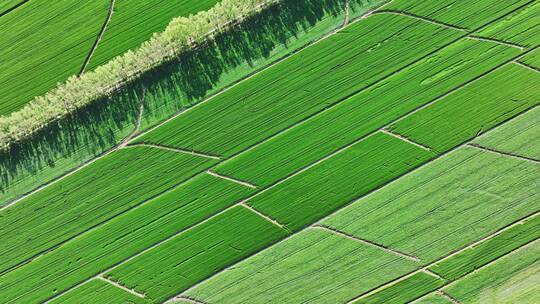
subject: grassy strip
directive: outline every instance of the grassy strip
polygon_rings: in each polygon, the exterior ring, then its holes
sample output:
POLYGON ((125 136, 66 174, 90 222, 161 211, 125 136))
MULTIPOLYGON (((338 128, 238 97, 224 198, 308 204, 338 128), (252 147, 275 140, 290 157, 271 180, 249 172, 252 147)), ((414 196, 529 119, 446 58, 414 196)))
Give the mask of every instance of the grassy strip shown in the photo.
POLYGON ((531 52, 519 60, 522 62, 529 65, 530 66, 539 70, 540 70, 540 48, 537 49, 531 52))
POLYGON ((190 149, 215 154, 229 156, 238 152, 354 93, 383 77, 413 62, 418 58, 426 55, 460 36, 461 32, 444 28, 408 17, 386 14, 377 14, 353 24, 334 35, 296 54, 289 59, 273 66, 262 73, 214 98, 212 102, 206 103, 180 116, 140 138, 138 142, 149 142, 190 149), (379 29, 377 35, 372 34, 373 27, 379 29))
POLYGON ((374 304, 378 303, 382 304, 387 303, 407 303, 431 292, 444 285, 445 281, 439 278, 437 278, 424 272, 419 272, 404 280, 400 281, 381 290, 369 296, 353 302, 355 303, 364 304, 374 304))
POLYGON ((524 114, 511 120, 487 134, 481 136, 473 142, 481 146, 516 155, 540 160, 540 107, 537 107, 524 114))
POLYGON ((364 292, 415 269, 415 263, 365 244, 336 235, 322 229, 308 229, 238 264, 233 268, 219 274, 189 291, 188 295, 209 303, 344 303, 358 292, 364 292))
POLYGON ((25 199, 12 207, 1 212, 0 220, 0 270, 3 271, 92 227, 164 191, 214 164, 214 160, 152 148, 138 147, 118 151, 108 156, 25 199))
POLYGON ((283 177, 368 134, 388 124, 409 112, 488 71, 503 62, 519 54, 519 50, 497 44, 463 39, 429 56, 352 97, 301 125, 292 129, 253 149, 221 164, 216 168, 217 172, 261 185, 268 185, 283 177))
MULTIPOLYGON (((279 5, 269 7, 256 15, 225 31, 195 50, 184 54, 175 60, 152 71, 131 85, 123 87, 104 100, 97 101, 68 117, 45 127, 28 141, 12 147, 9 152, 0 154, 0 205, 14 197, 55 177, 117 144, 133 130, 144 90, 144 111, 141 128, 145 129, 169 117, 184 107, 197 103, 263 67, 335 29, 343 23, 343 0, 289 0, 279 5)), ((350 5, 355 3, 356 13, 364 12, 381 2, 373 0, 367 1, 353 0, 350 5)))
POLYGON ((529 0, 510 0, 502 2, 498 0, 478 0, 473 2, 467 1, 446 0, 434 1, 421 1, 395 0, 384 8, 390 10, 399 10, 434 19, 445 23, 454 25, 472 30, 477 28, 510 12, 531 1, 529 0))
POLYGON ((501 258, 495 262, 479 270, 444 288, 445 292, 462 303, 466 304, 471 303, 537 303, 540 292, 540 286, 538 283, 540 271, 540 242, 536 241, 528 245, 501 258))
POLYGON ((244 207, 238 206, 196 227, 145 253, 109 272, 106 275, 123 284, 142 292, 154 301, 164 301, 214 273, 252 254, 286 236, 286 232, 282 229, 271 223, 244 207))
POLYGON ((117 0, 115 3, 115 12, 111 21, 101 41, 96 50, 87 70, 93 69, 105 63, 111 59, 139 46, 141 43, 150 39, 154 33, 163 31, 171 20, 176 17, 182 16, 186 17, 201 11, 206 11, 216 4, 220 0, 200 0, 168 1, 155 3, 143 0, 117 0))
POLYGON ((41 302, 105 270, 175 234, 225 209, 253 191, 237 184, 205 173, 190 180, 184 185, 118 217, 103 225, 55 249, 43 256, 0 277, 0 292, 3 302, 41 302), (40 276, 34 275, 40 272, 40 276))
POLYGON ((464 147, 433 162, 343 209, 323 222, 323 224, 348 233, 418 257, 425 263, 433 262, 490 234, 540 209, 540 194, 536 189, 536 181, 540 173, 539 166, 518 159, 505 157, 482 151, 474 148, 464 147))
MULTIPOLYGON (((45 0, 32 0, 21 7, 0 18, 0 27, 2 31, 0 38, 0 84, 2 91, 0 98, 0 116, 4 116, 21 109, 28 102, 37 96, 44 94, 61 82, 78 73, 102 26, 107 14, 110 0, 83 1, 61 0, 52 2, 45 0)), ((6 128, 4 124, 0 129, 0 147, 4 146, 3 139, 6 128)), ((47 111, 49 107, 43 106, 41 111, 47 111)), ((12 125, 8 128, 16 128, 12 125)))
POLYGON ((540 103, 538 96, 538 88, 540 88, 540 74, 515 64, 509 64, 495 71, 467 86, 445 97, 431 106, 423 109, 406 118, 394 124, 390 127, 394 132, 441 152, 446 151, 506 120, 540 103))
POLYGON ((431 267, 430 270, 449 280, 455 280, 496 259, 530 242, 540 238, 540 215, 523 223, 513 227, 478 245, 462 252, 431 267))
POLYGON ((87 283, 61 297, 50 302, 52 304, 85 304, 108 303, 139 304, 150 303, 148 301, 116 287, 100 279, 95 279, 87 283))
POLYGON ((377 133, 351 147, 278 185, 248 201, 252 207, 284 224, 292 230, 297 230, 308 225, 341 207, 358 197, 363 195, 421 164, 435 155, 394 137, 381 133, 377 133))
POLYGON ((533 3, 488 26, 485 29, 473 34, 484 37, 488 37, 510 42, 529 47, 534 47, 540 44, 540 35, 537 34, 540 30, 540 2, 533 2, 533 3))

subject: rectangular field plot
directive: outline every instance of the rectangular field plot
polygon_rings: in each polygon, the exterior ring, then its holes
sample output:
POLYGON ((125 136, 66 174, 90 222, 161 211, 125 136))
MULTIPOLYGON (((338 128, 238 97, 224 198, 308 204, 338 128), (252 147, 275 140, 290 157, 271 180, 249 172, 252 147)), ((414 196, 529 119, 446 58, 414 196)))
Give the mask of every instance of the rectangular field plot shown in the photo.
POLYGON ((214 164, 215 160, 148 147, 134 147, 120 150, 105 157, 69 176, 28 197, 0 213, 0 272, 5 270, 102 222, 107 220, 124 211, 145 201, 214 164))
POLYGON ((505 1, 495 0, 477 0, 473 1, 451 0, 423 1, 396 0, 384 7, 384 9, 402 11, 418 15, 471 30, 476 29, 519 8, 525 4, 532 2, 531 0, 509 0, 505 1))
POLYGON ((48 303, 51 304, 85 304, 108 303, 137 304, 146 304, 151 302, 119 288, 100 279, 94 279, 58 298, 48 303))
POLYGON ((44 0, 32 0, 22 6, 0 18, 0 27, 2 31, 0 38, 0 84, 2 91, 0 98, 0 115, 8 114, 21 108, 26 103, 36 96, 44 94, 55 86, 59 82, 63 82, 70 76, 79 73, 84 62, 101 29, 108 12, 110 0, 81 1, 63 0, 52 1, 44 0))
POLYGON ((455 280, 496 259, 503 255, 508 253, 530 242, 540 238, 540 216, 536 216, 497 235, 492 238, 481 243, 447 259, 431 267, 430 270, 449 280, 455 280))
POLYGON ((540 103, 538 97, 540 85, 540 74, 516 64, 512 63, 500 68, 484 77, 443 98, 435 103, 392 125, 391 130, 403 136, 440 152, 446 151, 540 103))
POLYGON ((372 136, 339 153, 307 170, 287 180, 273 188, 251 199, 247 203, 259 211, 275 219, 292 230, 296 230, 310 224, 350 202, 356 198, 365 194, 432 158, 434 154, 389 135, 382 133, 377 133, 372 136))
POLYGON ((385 76, 411 63, 461 36, 461 32, 445 28, 404 16, 381 14, 364 19, 317 43, 274 66, 187 112, 140 138, 138 142, 149 142, 188 149, 216 155, 229 156, 238 152, 354 93, 385 76), (378 28, 377 35, 372 34, 373 28, 378 28))
POLYGON ((120 216, 97 228, 6 274, 0 278, 0 297, 6 302, 16 299, 23 303, 40 302, 81 282, 170 237, 196 224, 234 204, 254 190, 205 173, 194 178, 174 190, 120 216), (42 275, 36 276, 36 272, 42 275))
POLYGON ((468 147, 459 149, 400 179, 395 182, 341 210, 322 223, 345 232, 415 256, 427 264, 449 254, 539 210, 540 210, 540 195, 537 182, 540 171, 540 165, 517 159, 498 155, 468 147))
POLYGON ((189 291, 187 295, 208 303, 336 303, 344 303, 359 293, 365 292, 399 276, 414 270, 416 266, 414 262, 362 243, 318 228, 310 228, 264 251, 237 264, 234 268, 219 274, 189 291))
POLYGON ((277 226, 244 207, 240 206, 233 208, 203 224, 181 234, 170 240, 131 260, 105 275, 144 294, 154 301, 164 301, 188 288, 203 279, 285 237, 287 233, 277 226))
POLYGON ((531 67, 536 69, 540 71, 540 48, 538 48, 526 55, 522 58, 519 61, 528 65, 531 67))
POLYGON ((528 47, 534 47, 540 44, 540 2, 536 1, 531 4, 520 9, 497 21, 478 32, 472 34, 476 36, 487 37, 517 44, 528 47))
POLYGON ((481 136, 474 141, 475 144, 499 151, 533 159, 540 160, 540 107, 536 107, 500 126, 486 134, 481 136))
POLYGON ((479 303, 503 303, 507 304, 520 303, 537 303, 540 292, 540 261, 538 257, 540 256, 540 241, 536 241, 511 253, 446 287, 444 291, 461 303, 466 304, 479 303))
POLYGON ((462 39, 389 77, 308 121, 218 166, 216 171, 228 176, 232 176, 260 185, 268 185, 352 142, 380 128, 462 84, 473 79, 519 54, 519 50, 493 43, 462 39))
POLYGON ((434 290, 444 285, 445 281, 441 279, 424 272, 419 272, 405 279, 387 287, 366 297, 361 298, 353 302, 359 304, 374 304, 397 303, 407 303, 429 293, 434 290))
POLYGON ((153 33, 163 31, 172 19, 179 16, 188 16, 210 8, 218 2, 218 0, 195 0, 173 1, 163 1, 155 2, 144 0, 117 0, 115 3, 115 11, 105 32, 94 54, 89 68, 94 68, 125 52, 138 46, 151 38, 153 33))

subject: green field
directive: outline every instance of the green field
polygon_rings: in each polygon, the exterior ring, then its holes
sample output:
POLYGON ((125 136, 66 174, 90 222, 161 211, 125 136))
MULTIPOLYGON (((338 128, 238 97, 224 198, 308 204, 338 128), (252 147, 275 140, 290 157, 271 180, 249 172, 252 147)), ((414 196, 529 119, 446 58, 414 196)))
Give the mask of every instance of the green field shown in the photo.
MULTIPOLYGON (((290 0, 263 8, 202 44, 145 73, 108 96, 38 132, 31 141, 19 143, 9 154, 0 154, 0 303, 104 304, 187 303, 209 304, 264 303, 416 303, 425 304, 488 303, 539 303, 540 173, 540 76, 538 56, 538 0, 421 1, 331 0, 290 0)), ((79 72, 87 58, 89 72, 162 31, 173 17, 211 9, 218 1, 111 1, 49 3, 31 0, 10 11, 18 1, 0 3, 0 27, 9 29, 0 41, 0 78, 8 102, 0 102, 9 112, 52 87, 49 83, 79 72), (87 57, 112 4, 112 16, 94 53, 87 57)))

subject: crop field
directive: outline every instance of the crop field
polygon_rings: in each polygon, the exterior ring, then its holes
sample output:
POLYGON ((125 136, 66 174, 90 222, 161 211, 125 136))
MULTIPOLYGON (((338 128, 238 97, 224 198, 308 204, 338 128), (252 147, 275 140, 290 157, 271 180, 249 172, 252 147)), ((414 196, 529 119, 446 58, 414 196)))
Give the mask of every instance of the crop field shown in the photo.
POLYGON ((2 31, 0 38, 0 83, 3 93, 0 99, 0 115, 5 115, 19 109, 32 99, 47 92, 60 82, 83 71, 92 52, 96 55, 88 67, 93 67, 127 51, 148 39, 153 32, 163 30, 172 17, 193 14, 200 10, 205 10, 215 4, 218 0, 194 1, 173 1, 169 4, 158 1, 99 0, 93 1, 71 0, 48 1, 44 0, 15 1, 11 0, 0 3, 0 27, 2 31), (11 10, 9 10, 22 2, 27 2, 11 10), (97 44, 97 39, 102 36, 101 42, 97 44))
MULTIPOLYGON (((539 56, 540 3, 536 0, 347 1, 319 0, 292 0, 288 4, 262 9, 244 22, 261 26, 255 31, 232 31, 174 61, 179 66, 158 68, 107 99, 111 107, 118 101, 117 112, 101 114, 110 118, 86 131, 74 126, 72 132, 100 134, 115 117, 124 117, 107 131, 112 141, 89 153, 68 136, 62 137, 78 156, 60 156, 41 169, 26 168, 23 175, 6 173, 8 191, 0 199, 0 303, 101 304, 210 303, 391 303, 449 304, 464 303, 540 303, 540 63, 539 56), (280 34, 272 29, 282 26, 288 29, 280 34)), ((23 29, 28 37, 17 44, 15 31, 0 37, 0 68, 0 86, 6 90, 5 114, 50 89, 53 83, 84 70, 92 71, 161 31, 173 17, 211 9, 218 1, 107 1, 51 3, 29 0, 0 3, 0 25, 23 29), (16 51, 36 45, 34 57, 16 51), (53 29, 68 26, 62 40, 53 29), (35 63, 42 67, 24 74, 35 63)), ((89 134, 84 145, 92 145, 89 134)))

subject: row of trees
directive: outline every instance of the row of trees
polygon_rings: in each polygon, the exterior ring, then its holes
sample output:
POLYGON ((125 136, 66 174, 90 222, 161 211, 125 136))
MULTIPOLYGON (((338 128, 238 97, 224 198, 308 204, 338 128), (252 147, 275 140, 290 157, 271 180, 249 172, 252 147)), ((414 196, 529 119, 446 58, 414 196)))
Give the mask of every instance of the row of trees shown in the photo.
POLYGON ((277 3, 283 0, 223 0, 210 9, 188 17, 180 17, 173 19, 163 32, 154 34, 152 38, 133 51, 129 51, 90 72, 85 73, 79 77, 73 76, 66 81, 44 95, 37 97, 20 110, 4 117, 0 117, 0 150, 7 149, 14 143, 28 138, 37 131, 53 121, 57 120, 90 103, 100 100, 125 84, 136 79, 144 72, 168 61, 185 51, 195 47, 208 39, 212 39, 215 34, 226 29, 232 24, 238 22, 272 4, 277 3))

